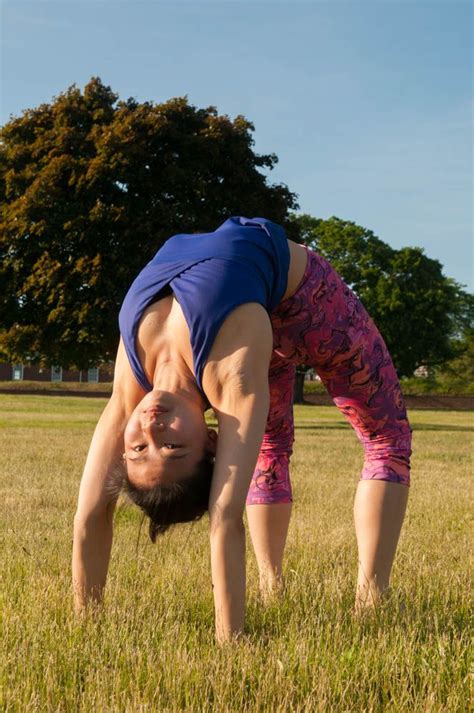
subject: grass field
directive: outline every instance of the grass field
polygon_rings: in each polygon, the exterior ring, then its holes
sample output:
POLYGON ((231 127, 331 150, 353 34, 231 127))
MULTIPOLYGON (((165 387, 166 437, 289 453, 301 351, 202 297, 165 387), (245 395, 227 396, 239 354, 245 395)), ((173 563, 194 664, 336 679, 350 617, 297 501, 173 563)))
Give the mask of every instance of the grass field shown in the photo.
POLYGON ((286 556, 286 591, 283 600, 264 609, 258 598, 256 565, 250 550, 248 554, 248 609, 245 639, 220 649, 214 645, 212 600, 206 520, 168 532, 155 547, 149 542, 144 528, 137 544, 140 516, 135 507, 118 505, 113 552, 105 607, 80 623, 73 617, 70 578, 72 522, 81 472, 92 432, 104 401, 69 397, 0 395, 1 445, 2 687, 0 705, 1 711, 114 711, 140 713, 155 711, 422 711, 468 711, 470 676, 468 660, 472 532, 469 518, 472 511, 471 468, 473 417, 471 413, 423 411, 411 413, 414 435, 413 482, 410 503, 392 578, 392 599, 372 617, 362 622, 354 620, 351 613, 356 567, 356 550, 352 522, 352 499, 361 464, 360 445, 335 408, 306 406, 296 408, 297 439, 292 464, 295 503, 286 556))

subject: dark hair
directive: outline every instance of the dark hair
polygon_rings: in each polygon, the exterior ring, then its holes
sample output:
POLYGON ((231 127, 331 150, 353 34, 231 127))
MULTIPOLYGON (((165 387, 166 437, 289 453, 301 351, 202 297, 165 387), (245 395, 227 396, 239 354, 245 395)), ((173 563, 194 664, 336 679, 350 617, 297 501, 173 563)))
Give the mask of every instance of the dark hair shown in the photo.
POLYGON ((208 503, 214 465, 212 456, 207 456, 197 464, 191 475, 184 477, 169 485, 157 485, 150 489, 145 490, 137 487, 130 482, 126 473, 123 482, 123 490, 134 503, 141 508, 150 519, 149 524, 149 535, 152 542, 156 541, 157 535, 162 534, 173 524, 194 521, 200 519, 208 509, 208 503))

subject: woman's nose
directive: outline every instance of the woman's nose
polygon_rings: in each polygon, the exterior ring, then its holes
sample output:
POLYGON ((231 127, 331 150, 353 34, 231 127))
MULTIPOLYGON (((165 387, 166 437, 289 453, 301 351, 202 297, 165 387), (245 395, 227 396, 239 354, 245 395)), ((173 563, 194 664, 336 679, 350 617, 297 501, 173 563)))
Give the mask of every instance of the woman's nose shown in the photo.
POLYGON ((148 430, 152 428, 157 431, 161 431, 165 430, 166 426, 163 422, 154 420, 146 421, 143 427, 143 430, 148 430))

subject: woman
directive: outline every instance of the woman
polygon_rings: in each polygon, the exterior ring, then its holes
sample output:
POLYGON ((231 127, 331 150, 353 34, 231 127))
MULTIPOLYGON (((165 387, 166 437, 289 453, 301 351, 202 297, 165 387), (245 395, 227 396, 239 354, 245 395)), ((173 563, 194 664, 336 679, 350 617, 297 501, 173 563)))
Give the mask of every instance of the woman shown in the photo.
POLYGON ((116 498, 110 485, 118 460, 122 459, 125 489, 150 517, 150 534, 153 540, 172 523, 193 520, 209 510, 212 576, 218 641, 224 641, 243 630, 245 604, 245 544, 242 518, 245 505, 263 593, 273 592, 281 584, 283 554, 290 518, 292 497, 288 469, 293 439, 292 397, 296 364, 314 367, 340 410, 349 419, 364 447, 365 462, 355 500, 354 513, 359 555, 356 609, 373 606, 387 588, 408 497, 411 434, 396 373, 382 337, 359 301, 325 260, 313 252, 288 240, 282 228, 266 219, 231 218, 211 234, 178 235, 168 240, 134 281, 124 301, 119 318, 121 338, 117 356, 113 393, 95 430, 82 479, 75 521, 73 572, 77 609, 82 609, 90 599, 101 600, 111 548, 113 512, 116 498), (218 434, 205 426, 204 413, 211 406, 218 420, 218 434))

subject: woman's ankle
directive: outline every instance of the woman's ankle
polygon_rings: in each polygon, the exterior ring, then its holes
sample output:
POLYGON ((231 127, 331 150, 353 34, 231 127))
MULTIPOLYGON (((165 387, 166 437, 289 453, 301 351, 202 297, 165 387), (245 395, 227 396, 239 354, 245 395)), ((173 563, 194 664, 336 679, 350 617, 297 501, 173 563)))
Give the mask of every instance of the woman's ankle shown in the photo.
POLYGON ((272 573, 260 577, 260 596, 265 604, 269 604, 281 597, 284 591, 284 583, 283 576, 272 573))
POLYGON ((375 610, 389 595, 389 582, 382 582, 375 577, 371 579, 366 580, 362 583, 358 583, 356 591, 354 608, 356 614, 375 610))

